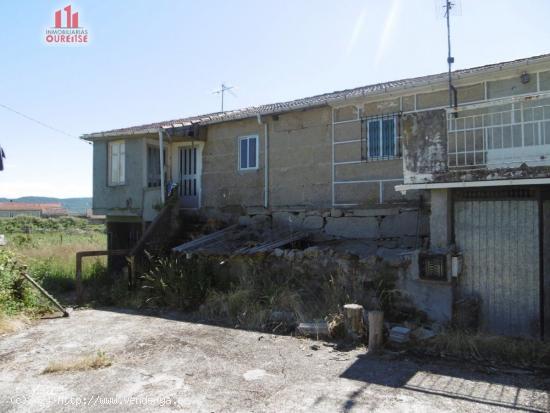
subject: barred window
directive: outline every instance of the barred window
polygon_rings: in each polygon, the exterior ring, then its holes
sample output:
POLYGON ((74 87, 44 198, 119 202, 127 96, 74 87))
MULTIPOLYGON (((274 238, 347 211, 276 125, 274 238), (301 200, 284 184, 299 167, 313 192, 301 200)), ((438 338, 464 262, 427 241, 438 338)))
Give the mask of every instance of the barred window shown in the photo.
POLYGON ((395 114, 387 115, 373 117, 368 117, 362 120, 362 159, 367 161, 395 159, 401 156, 399 136, 399 115, 395 114))

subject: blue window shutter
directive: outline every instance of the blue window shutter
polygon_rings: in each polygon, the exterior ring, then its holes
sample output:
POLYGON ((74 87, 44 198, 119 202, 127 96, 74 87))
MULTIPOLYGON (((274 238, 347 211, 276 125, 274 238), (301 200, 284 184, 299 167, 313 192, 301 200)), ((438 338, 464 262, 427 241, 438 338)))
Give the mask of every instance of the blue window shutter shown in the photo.
POLYGON ((247 167, 248 149, 247 151, 248 145, 248 140, 243 138, 240 142, 240 168, 242 169, 246 169, 247 167))
POLYGON ((394 119, 392 118, 390 119, 384 119, 382 122, 382 142, 383 148, 382 155, 385 157, 395 156, 395 126, 394 119))
POLYGON ((378 120, 368 121, 368 153, 369 157, 380 157, 380 124, 378 120))
POLYGON ((255 168, 256 166, 256 152, 257 148, 256 147, 256 142, 257 144, 256 138, 249 138, 248 141, 248 167, 251 168, 255 168))

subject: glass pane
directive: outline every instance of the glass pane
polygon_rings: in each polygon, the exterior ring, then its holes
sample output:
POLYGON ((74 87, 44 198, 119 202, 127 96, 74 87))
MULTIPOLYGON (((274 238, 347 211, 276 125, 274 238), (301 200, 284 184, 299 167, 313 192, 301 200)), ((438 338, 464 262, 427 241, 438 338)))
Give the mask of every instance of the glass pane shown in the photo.
POLYGON ((383 130, 382 138, 383 146, 383 150, 382 155, 386 157, 395 156, 395 126, 394 119, 392 118, 390 119, 386 119, 382 121, 383 130))
POLYGON ((122 183, 121 184, 125 182, 125 147, 123 142, 121 145, 120 143, 119 156, 119 176, 118 183, 122 183))
POLYGON ((464 133, 466 133, 466 150, 469 151, 473 151, 474 149, 474 133, 472 130, 468 130, 464 133))
POLYGON ((380 125, 378 120, 374 121, 369 121, 368 126, 368 137, 369 157, 380 157, 380 125))
POLYGON ((240 168, 242 169, 246 169, 247 167, 247 162, 248 152, 247 154, 248 140, 243 138, 240 142, 240 168))
POLYGON ((474 133, 474 149, 478 151, 483 150, 484 147, 483 132, 481 129, 477 129, 473 131, 474 133))
POLYGON ((512 127, 512 131, 513 147, 521 147, 523 146, 522 142, 522 138, 521 125, 515 125, 513 126, 512 127))
POLYGON ((544 122, 542 125, 543 129, 543 133, 545 138, 544 140, 545 144, 550 144, 550 122, 544 122))
POLYGON ((502 128, 502 136, 503 146, 504 148, 508 148, 512 147, 512 130, 511 126, 505 126, 503 127, 502 128))
POLYGON ((476 152, 475 155, 475 163, 476 165, 480 165, 484 164, 483 155, 485 153, 481 152, 476 152))
POLYGON ((534 128, 534 124, 525 124, 523 125, 524 129, 524 145, 527 146, 531 146, 536 144, 535 140, 536 140, 534 128))
POLYGON ((251 168, 255 168, 256 166, 256 153, 257 149, 256 146, 257 142, 256 138, 249 138, 248 143, 248 167, 251 168))
POLYGON ((456 151, 456 133, 454 132, 449 132, 448 137, 449 135, 448 142, 448 153, 455 153, 456 151))
POLYGON ((119 169, 119 148, 120 150, 119 144, 115 143, 111 143, 111 154, 110 158, 111 166, 111 183, 118 183, 119 169))
POLYGON ((453 154, 449 156, 449 166, 452 167, 456 166, 456 155, 453 154))

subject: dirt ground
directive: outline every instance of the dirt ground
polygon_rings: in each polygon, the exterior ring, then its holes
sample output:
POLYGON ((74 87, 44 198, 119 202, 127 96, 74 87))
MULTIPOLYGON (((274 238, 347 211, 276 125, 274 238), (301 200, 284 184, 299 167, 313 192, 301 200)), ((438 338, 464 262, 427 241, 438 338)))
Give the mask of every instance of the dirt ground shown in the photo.
POLYGON ((479 368, 437 362, 429 363, 390 355, 366 356, 364 348, 342 352, 316 341, 225 328, 181 321, 174 316, 162 318, 143 315, 119 309, 74 311, 70 317, 44 320, 20 332, 0 337, 0 411, 31 412, 99 411, 114 412, 132 411, 239 412, 355 412, 378 411, 430 412, 441 411, 472 412, 517 411, 540 412, 550 410, 550 378, 532 376, 519 371, 514 373, 486 372, 479 368), (43 374, 43 370, 52 362, 68 361, 96 354, 100 350, 113 360, 111 367, 95 370, 43 374))

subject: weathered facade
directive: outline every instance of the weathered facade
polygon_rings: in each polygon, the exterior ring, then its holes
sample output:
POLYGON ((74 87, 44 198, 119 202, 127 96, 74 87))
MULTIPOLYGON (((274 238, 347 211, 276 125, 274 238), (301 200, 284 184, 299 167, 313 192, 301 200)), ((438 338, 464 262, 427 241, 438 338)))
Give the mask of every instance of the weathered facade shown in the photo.
POLYGON ((418 306, 443 323, 453 319, 463 301, 474 297, 480 305, 479 323, 484 331, 518 335, 542 335, 545 319, 550 321, 550 300, 545 300, 544 285, 550 277, 544 277, 544 252, 546 204, 545 185, 550 177, 550 54, 521 60, 452 72, 453 85, 457 88, 458 107, 450 109, 447 73, 368 86, 293 101, 85 135, 94 145, 94 214, 105 214, 110 224, 132 223, 133 231, 153 219, 162 203, 161 187, 176 184, 182 208, 195 210, 204 216, 247 225, 262 224, 315 231, 326 237, 370 240, 381 246, 408 250, 409 270, 403 272, 401 284, 418 306), (488 262, 504 249, 512 265, 488 267, 488 262), (520 318, 504 309, 517 304, 530 313, 520 318), (520 284, 530 291, 515 293, 520 284))
MULTIPOLYGON (((499 66, 497 74, 478 73, 468 81, 472 95, 461 94, 459 86, 458 108, 439 108, 403 115, 404 184, 396 188, 408 192, 430 190, 431 206, 430 229, 430 251, 442 254, 457 265, 448 269, 454 301, 477 309, 477 325, 484 332, 517 336, 548 337, 550 333, 550 268, 548 264, 549 221, 548 216, 550 173, 550 60, 545 56, 499 66)), ((456 79, 455 84, 460 86, 466 79, 456 79)), ((465 310, 458 305, 453 310, 458 313, 465 310)))

